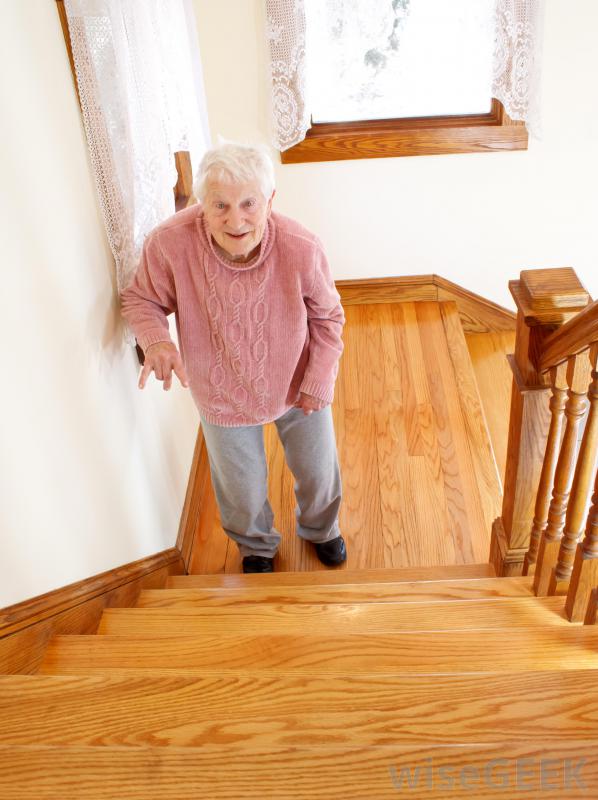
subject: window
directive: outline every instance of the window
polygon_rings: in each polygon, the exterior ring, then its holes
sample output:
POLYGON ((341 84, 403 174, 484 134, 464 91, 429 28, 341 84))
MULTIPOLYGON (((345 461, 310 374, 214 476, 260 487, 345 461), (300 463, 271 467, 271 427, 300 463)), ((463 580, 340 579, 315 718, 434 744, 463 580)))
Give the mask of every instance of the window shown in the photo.
POLYGON ((306 0, 307 48, 307 81, 312 123, 305 140, 281 153, 283 163, 354 158, 521 149, 528 147, 525 124, 511 121, 498 101, 491 98, 495 0, 375 0, 306 0))

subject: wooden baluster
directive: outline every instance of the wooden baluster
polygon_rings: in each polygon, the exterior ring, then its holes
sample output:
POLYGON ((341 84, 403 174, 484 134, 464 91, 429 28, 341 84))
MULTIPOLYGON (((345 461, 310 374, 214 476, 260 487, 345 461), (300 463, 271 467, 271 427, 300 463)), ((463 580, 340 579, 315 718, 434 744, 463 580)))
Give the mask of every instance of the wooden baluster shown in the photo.
POLYGON ((537 564, 534 576, 534 594, 543 596, 548 594, 553 569, 556 565, 574 473, 578 442, 579 428, 587 406, 587 394, 588 378, 587 355, 569 357, 567 364, 567 372, 568 398, 565 409, 566 427, 556 468, 553 492, 548 515, 548 523, 540 541, 537 564))
POLYGON ((506 470, 501 515, 494 521, 491 538, 490 560, 494 565, 498 576, 517 575, 522 573, 525 556, 530 546, 530 533, 535 515, 536 494, 545 461, 546 439, 550 424, 549 398, 550 386, 549 376, 539 371, 539 361, 545 349, 545 342, 554 330, 578 314, 588 303, 590 298, 571 268, 539 270, 522 270, 519 281, 511 281, 509 286, 518 309, 515 352, 509 359, 513 373, 506 470))
MULTIPOLYGON (((585 613, 590 614, 592 592, 598 585, 598 470, 596 474, 591 507, 588 516, 585 537, 583 542, 577 545, 576 554, 565 606, 566 614, 571 621, 581 621, 585 613)), ((596 380, 596 375, 594 371, 594 383, 596 380)))
POLYGON ((596 372, 596 363, 598 355, 598 344, 589 349, 589 360, 592 370, 592 382, 588 390, 589 411, 577 461, 567 512, 564 532, 560 547, 557 565, 551 578, 548 594, 557 594, 568 587, 578 543, 584 531, 587 505, 595 477, 598 454, 598 372, 596 372))
POLYGON ((589 595, 589 599, 584 620, 584 624, 596 624, 598 613, 598 588, 591 588, 589 595))
POLYGON ((536 500, 535 511, 530 539, 530 546, 524 560, 523 575, 531 574, 532 568, 536 561, 541 535, 546 527, 556 468, 561 443, 563 423, 563 415, 566 399, 566 373, 567 365, 564 363, 550 370, 552 390, 552 395, 549 406, 551 413, 551 417, 545 453, 536 500))

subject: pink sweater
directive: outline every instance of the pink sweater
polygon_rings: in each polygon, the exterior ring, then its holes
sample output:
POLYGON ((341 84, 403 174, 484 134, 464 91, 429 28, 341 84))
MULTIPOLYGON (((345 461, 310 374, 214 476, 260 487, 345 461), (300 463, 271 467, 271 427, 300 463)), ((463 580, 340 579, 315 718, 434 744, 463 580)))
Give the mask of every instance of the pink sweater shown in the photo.
POLYGON ((156 342, 171 341, 166 316, 174 311, 181 355, 189 376, 190 388, 197 407, 208 422, 228 427, 261 424, 274 420, 293 406, 301 391, 331 404, 343 343, 341 337, 345 314, 319 239, 293 220, 273 211, 268 220, 258 255, 245 265, 224 259, 215 249, 199 204, 171 216, 147 236, 138 268, 128 287, 121 293, 122 311, 143 350, 156 342))

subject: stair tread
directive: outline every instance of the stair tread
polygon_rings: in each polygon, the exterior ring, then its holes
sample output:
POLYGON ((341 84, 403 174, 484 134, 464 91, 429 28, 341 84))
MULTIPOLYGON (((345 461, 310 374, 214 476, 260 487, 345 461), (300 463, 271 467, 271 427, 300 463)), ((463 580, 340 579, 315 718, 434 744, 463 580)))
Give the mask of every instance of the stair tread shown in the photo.
POLYGON ((178 576, 168 576, 165 588, 206 587, 297 586, 305 585, 310 586, 335 585, 349 583, 376 583, 454 579, 484 578, 497 577, 493 565, 486 563, 404 568, 386 568, 350 569, 341 567, 310 571, 296 571, 246 574, 238 573, 225 573, 178 576))
POLYGON ((177 747, 198 747, 224 742, 239 749, 265 745, 293 745, 303 741, 314 745, 341 744, 354 745, 490 743, 535 739, 546 743, 581 738, 598 738, 598 686, 594 669, 565 672, 536 672, 494 675, 308 676, 276 676, 253 673, 199 677, 138 675, 0 676, 0 744, 69 744, 177 747))
POLYGON ((323 633, 333 630, 337 633, 359 631, 370 632, 496 628, 510 629, 518 627, 571 626, 565 615, 563 597, 539 597, 480 599, 455 600, 448 602, 391 602, 338 604, 259 604, 230 607, 109 608, 104 610, 97 634, 133 635, 137 634, 170 635, 175 631, 180 635, 216 634, 225 632, 286 633, 323 633))
POLYGON ((194 606, 199 604, 207 606, 237 606, 241 604, 266 603, 318 603, 373 602, 392 600, 396 602, 418 600, 445 600, 489 597, 516 597, 533 596, 532 576, 514 577, 474 578, 463 580, 405 581, 385 583, 342 584, 323 586, 308 586, 268 587, 264 586, 226 587, 189 587, 141 590, 135 607, 147 607, 194 606))
POLYGON ((598 755, 595 741, 547 743, 533 741, 470 746, 392 745, 378 747, 333 745, 321 747, 303 745, 257 747, 240 752, 226 744, 205 746, 199 749, 172 747, 166 749, 118 747, 0 745, 0 797, 28 800, 112 800, 117 796, 139 800, 195 800, 199 797, 222 800, 241 797, 256 800, 291 798, 325 798, 332 800, 395 799, 399 790, 416 799, 446 800, 447 796, 493 799, 543 796, 541 789, 540 758, 552 761, 550 777, 559 787, 557 794, 546 792, 547 796, 574 798, 595 796, 598 785, 598 755), (577 767, 577 780, 571 780, 565 796, 562 791, 565 759, 577 767), (533 775, 516 778, 517 764, 534 765, 533 775), (463 790, 459 794, 459 777, 462 769, 470 770, 463 790), (456 780, 450 794, 440 768, 456 780), (418 782, 409 788, 407 776, 415 778, 418 765, 421 771, 418 782), (430 787, 425 777, 430 766, 434 770, 430 787), (484 780, 492 763, 497 766, 490 779, 484 780))
POLYGON ((598 664, 598 630, 593 626, 517 628, 511 630, 423 631, 385 633, 315 634, 259 634, 255 635, 224 633, 193 636, 56 635, 50 642, 39 670, 41 674, 97 673, 105 670, 201 674, 204 670, 262 670, 271 672, 354 673, 494 672, 528 670, 597 668, 598 664))

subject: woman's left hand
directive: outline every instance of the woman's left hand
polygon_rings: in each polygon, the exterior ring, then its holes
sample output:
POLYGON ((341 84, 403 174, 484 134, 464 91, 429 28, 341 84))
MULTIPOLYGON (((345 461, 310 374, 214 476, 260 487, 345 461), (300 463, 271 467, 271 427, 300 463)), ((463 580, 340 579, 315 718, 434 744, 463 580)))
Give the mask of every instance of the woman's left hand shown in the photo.
POLYGON ((303 411, 304 415, 308 415, 315 411, 320 410, 329 404, 320 399, 301 392, 298 400, 294 403, 294 407, 301 408, 303 411))

